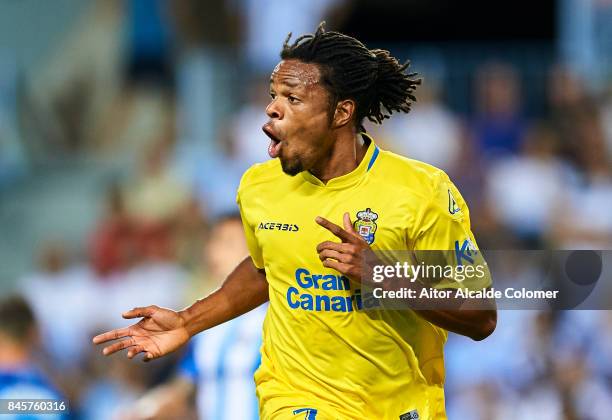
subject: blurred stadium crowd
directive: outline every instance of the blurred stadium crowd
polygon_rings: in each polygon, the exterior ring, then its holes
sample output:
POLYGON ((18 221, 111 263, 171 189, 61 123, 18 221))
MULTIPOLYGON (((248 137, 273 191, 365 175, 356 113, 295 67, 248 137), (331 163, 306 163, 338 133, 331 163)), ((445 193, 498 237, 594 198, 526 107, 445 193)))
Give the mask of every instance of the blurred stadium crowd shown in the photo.
MULTIPOLYGON (((177 1, 85 1, 75 23, 63 29, 61 39, 35 72, 26 73, 10 55, 0 54, 0 221, 1 241, 0 398, 8 398, 26 390, 34 395, 63 395, 69 398, 74 419, 197 418, 257 418, 252 373, 258 362, 259 335, 265 307, 200 336, 179 354, 144 365, 120 356, 105 358, 90 343, 95 332, 123 325, 119 314, 135 306, 154 304, 180 309, 215 289, 247 251, 235 203, 235 191, 244 169, 267 158, 267 138, 261 131, 267 99, 267 78, 287 33, 311 33, 323 16, 339 16, 348 3, 340 0, 266 1, 266 10, 255 0, 217 2, 177 1)), ((463 109, 449 106, 450 88, 443 65, 413 64, 425 77, 412 112, 368 128, 381 147, 438 166, 450 174, 469 204, 473 229, 481 249, 612 249, 612 79, 595 86, 554 58, 538 71, 543 75, 536 87, 517 63, 494 59, 483 60, 465 83, 472 87, 463 109), (531 89, 546 93, 530 111, 525 103, 531 89)), ((446 347, 447 407, 450 419, 606 419, 612 412, 612 314, 607 311, 536 312, 500 310, 497 331, 483 343, 452 335, 446 347)))

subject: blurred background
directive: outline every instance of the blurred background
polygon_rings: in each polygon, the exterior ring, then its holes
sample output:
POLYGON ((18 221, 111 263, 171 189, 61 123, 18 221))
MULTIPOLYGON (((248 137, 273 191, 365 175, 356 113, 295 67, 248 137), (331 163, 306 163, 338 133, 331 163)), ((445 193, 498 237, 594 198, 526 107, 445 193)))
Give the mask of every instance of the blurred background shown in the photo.
MULTIPOLYGON (((70 399, 72 419, 200 418, 205 419, 257 419, 252 373, 257 366, 263 308, 201 335, 179 354, 146 364, 131 362, 124 357, 105 358, 90 343, 94 333, 126 324, 119 315, 132 306, 154 304, 179 309, 215 289, 247 251, 235 203, 235 192, 241 175, 252 163, 266 160, 268 139, 261 131, 268 99, 267 81, 287 34, 312 33, 322 19, 332 29, 355 36, 372 48, 386 48, 424 77, 413 111, 367 129, 382 147, 438 166, 449 173, 470 206, 472 224, 480 249, 612 249, 612 0, 552 0, 504 2, 433 0, 217 0, 1 0, 0 15, 0 397, 61 395, 70 399)), ((609 419, 612 408, 612 313, 605 311, 538 312, 500 310, 497 331, 483 343, 452 335, 446 347, 447 407, 449 419, 609 419)))

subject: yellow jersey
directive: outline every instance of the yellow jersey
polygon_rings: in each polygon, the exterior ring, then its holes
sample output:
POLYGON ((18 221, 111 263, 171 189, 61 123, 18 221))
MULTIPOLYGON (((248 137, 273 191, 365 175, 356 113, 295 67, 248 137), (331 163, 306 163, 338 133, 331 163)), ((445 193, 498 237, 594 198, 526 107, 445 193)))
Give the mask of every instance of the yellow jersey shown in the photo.
POLYGON ((365 157, 352 172, 323 183, 307 171, 292 177, 283 173, 278 158, 253 166, 243 175, 237 196, 251 257, 256 267, 264 269, 269 286, 270 305, 264 322, 261 365, 255 374, 261 419, 445 419, 443 347, 447 338, 447 331, 428 322, 409 310, 369 310, 374 302, 339 273, 322 265, 315 247, 325 240, 340 241, 316 223, 315 218, 320 215, 341 226, 344 213, 348 211, 356 229, 373 250, 444 250, 475 243, 470 227, 468 210, 464 200, 444 172, 427 164, 406 158, 378 148, 370 138, 363 134, 368 147, 365 157))

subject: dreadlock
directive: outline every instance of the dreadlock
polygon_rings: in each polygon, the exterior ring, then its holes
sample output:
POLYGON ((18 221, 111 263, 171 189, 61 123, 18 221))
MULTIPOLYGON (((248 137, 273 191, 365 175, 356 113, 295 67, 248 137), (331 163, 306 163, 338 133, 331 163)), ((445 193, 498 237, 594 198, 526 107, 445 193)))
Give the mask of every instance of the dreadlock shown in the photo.
POLYGON ((380 124, 394 112, 410 112, 411 103, 417 100, 413 93, 417 85, 421 84, 421 79, 415 79, 416 73, 405 73, 411 62, 401 64, 385 50, 377 49, 370 50, 357 39, 338 32, 324 30, 325 22, 321 22, 315 34, 304 35, 297 38, 293 43, 289 44, 292 34, 290 33, 285 41, 280 55, 282 59, 296 59, 306 63, 318 64, 321 71, 321 81, 331 94, 333 108, 339 100, 352 99, 356 102, 356 119, 359 130, 365 131, 363 124, 364 117, 375 123, 380 124))

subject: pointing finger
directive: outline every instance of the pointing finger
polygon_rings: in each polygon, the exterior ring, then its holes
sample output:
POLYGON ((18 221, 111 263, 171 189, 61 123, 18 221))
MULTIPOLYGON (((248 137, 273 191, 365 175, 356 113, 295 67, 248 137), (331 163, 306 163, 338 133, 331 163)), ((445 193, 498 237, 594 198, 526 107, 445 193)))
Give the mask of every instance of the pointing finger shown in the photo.
POLYGON ((318 216, 315 220, 318 224, 328 230, 333 234, 344 242, 352 242, 354 239, 353 235, 343 229, 339 226, 322 217, 318 216))

